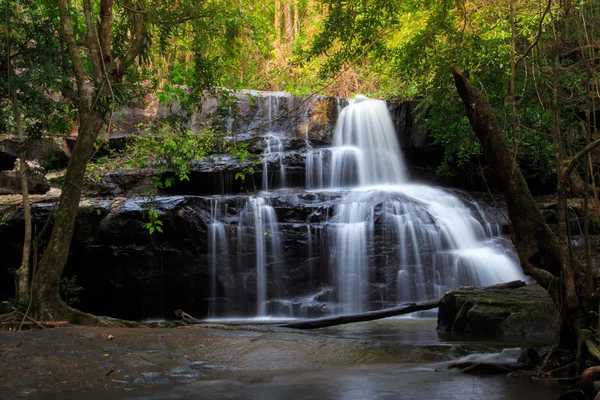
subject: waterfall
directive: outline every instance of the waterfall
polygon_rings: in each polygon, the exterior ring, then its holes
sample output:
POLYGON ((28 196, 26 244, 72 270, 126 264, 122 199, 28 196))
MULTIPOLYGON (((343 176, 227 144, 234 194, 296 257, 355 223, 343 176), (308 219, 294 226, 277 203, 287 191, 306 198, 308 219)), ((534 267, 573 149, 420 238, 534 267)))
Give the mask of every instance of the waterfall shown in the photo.
MULTIPOLYGON (((316 147, 309 141, 308 114, 304 116, 307 126, 298 136, 305 141, 305 190, 286 189, 285 148, 282 134, 274 132, 271 123, 262 135, 264 145, 262 179, 263 191, 245 197, 238 216, 223 220, 218 202, 211 202, 211 217, 207 224, 209 240, 209 262, 212 275, 210 316, 310 317, 334 314, 352 314, 399 304, 440 298, 446 291, 465 285, 483 286, 524 278, 509 241, 501 236, 503 222, 492 216, 482 206, 467 195, 450 190, 409 182, 395 129, 385 102, 358 96, 339 112, 331 147, 316 147), (290 257, 299 257, 291 242, 302 242, 303 262, 290 262, 290 257), (227 235, 226 224, 237 224, 237 235, 227 235), (220 295, 227 297, 226 308, 216 306, 220 295)), ((278 99, 268 99, 269 121, 277 112, 278 99)))
POLYGON ((351 104, 342 110, 335 128, 334 141, 334 148, 332 152, 331 187, 338 187, 347 186, 351 181, 356 180, 359 187, 381 184, 398 184, 406 181, 405 168, 399 144, 391 117, 384 101, 369 99, 361 96, 353 100, 351 104))
POLYGON ((225 224, 221 223, 221 205, 218 200, 214 199, 210 202, 211 220, 208 226, 208 240, 210 248, 210 256, 209 261, 211 269, 211 289, 210 296, 211 302, 209 308, 209 316, 213 317, 217 316, 218 283, 218 275, 222 266, 227 265, 228 250, 228 243, 225 224))
MULTIPOLYGON (((268 280, 269 268, 273 275, 272 279, 276 282, 280 282, 281 254, 281 249, 280 236, 275 211, 273 207, 267 204, 266 199, 259 197, 250 197, 243 212, 242 219, 240 226, 240 242, 247 242, 250 235, 253 236, 254 242, 256 278, 256 290, 257 316, 262 317, 267 316, 268 286, 268 280), (245 228, 249 226, 253 227, 252 232, 248 233, 245 228)), ((274 293, 280 294, 276 287, 274 293)))
MULTIPOLYGON (((446 191, 423 185, 407 184, 404 164, 394 126, 385 102, 359 97, 341 112, 336 127, 332 155, 330 184, 332 188, 345 187, 354 180, 356 184, 341 204, 336 207, 334 222, 335 250, 332 255, 337 275, 338 300, 344 313, 362 312, 368 308, 370 293, 376 288, 369 285, 371 243, 375 234, 374 207, 383 203, 384 215, 384 230, 397 239, 384 246, 393 250, 392 259, 398 271, 395 276, 397 301, 420 301, 438 297, 446 291, 462 285, 482 286, 518 279, 524 279, 521 269, 507 256, 486 243, 486 230, 459 198, 446 191)), ((490 234, 492 228, 486 227, 490 234)))
POLYGON ((280 180, 279 184, 281 187, 285 187, 286 181, 284 159, 283 161, 284 153, 284 147, 281 138, 269 132, 264 138, 265 144, 265 148, 263 156, 263 173, 262 177, 263 183, 263 190, 268 191, 270 186, 269 183, 269 163, 273 161, 277 162, 279 165, 279 178, 280 180))

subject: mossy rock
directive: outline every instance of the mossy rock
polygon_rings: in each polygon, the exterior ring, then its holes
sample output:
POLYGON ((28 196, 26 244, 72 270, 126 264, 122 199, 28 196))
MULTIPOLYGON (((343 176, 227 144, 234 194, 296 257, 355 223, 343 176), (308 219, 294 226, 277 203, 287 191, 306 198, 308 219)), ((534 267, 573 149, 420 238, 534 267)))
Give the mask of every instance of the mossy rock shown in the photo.
POLYGON ((552 336, 557 330, 558 314, 547 292, 538 285, 529 285, 516 289, 483 289, 472 287, 464 287, 444 295, 440 302, 438 318, 438 330, 450 332, 490 336, 516 335, 535 336, 541 335, 552 336))

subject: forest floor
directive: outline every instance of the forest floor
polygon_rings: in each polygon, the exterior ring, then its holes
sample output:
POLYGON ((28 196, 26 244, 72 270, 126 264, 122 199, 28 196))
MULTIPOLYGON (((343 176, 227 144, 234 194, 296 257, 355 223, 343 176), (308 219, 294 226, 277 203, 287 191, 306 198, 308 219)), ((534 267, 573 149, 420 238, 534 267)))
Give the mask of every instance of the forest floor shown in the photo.
POLYGON ((73 326, 17 333, 0 333, 0 399, 11 399, 34 394, 106 390, 120 388, 137 388, 160 384, 188 382, 207 376, 244 371, 276 371, 347 367, 357 365, 384 364, 439 360, 439 355, 426 349, 393 343, 384 344, 352 339, 336 338, 314 333, 272 327, 248 326, 199 325, 193 327, 171 328, 97 328, 73 326))

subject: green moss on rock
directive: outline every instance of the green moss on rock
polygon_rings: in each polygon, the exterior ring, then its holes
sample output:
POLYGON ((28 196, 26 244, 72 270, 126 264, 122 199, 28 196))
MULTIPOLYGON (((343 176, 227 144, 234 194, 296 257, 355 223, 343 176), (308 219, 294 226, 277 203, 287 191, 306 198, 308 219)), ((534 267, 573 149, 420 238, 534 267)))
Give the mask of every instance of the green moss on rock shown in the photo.
POLYGON ((557 329, 557 313, 551 299, 544 289, 537 285, 528 285, 517 289, 483 289, 472 287, 464 287, 448 293, 441 299, 438 317, 438 330, 451 332, 493 336, 512 335, 553 335, 557 329))

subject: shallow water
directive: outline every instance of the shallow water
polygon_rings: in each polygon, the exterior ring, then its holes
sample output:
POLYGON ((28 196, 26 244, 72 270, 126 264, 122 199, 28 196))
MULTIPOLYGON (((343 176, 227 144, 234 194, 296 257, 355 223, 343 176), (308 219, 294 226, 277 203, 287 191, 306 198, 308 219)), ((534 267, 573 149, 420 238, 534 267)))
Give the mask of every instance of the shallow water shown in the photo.
POLYGON ((456 361, 515 362, 520 353, 520 347, 533 344, 543 348, 549 338, 543 338, 525 343, 513 341, 471 341, 461 337, 451 336, 435 331, 436 321, 432 319, 395 318, 365 323, 349 324, 317 331, 332 336, 409 344, 435 351, 446 361, 360 366, 333 369, 254 372, 223 372, 205 377, 190 383, 156 385, 150 388, 55 394, 34 396, 43 399, 56 399, 123 400, 140 399, 144 400, 173 399, 185 400, 200 399, 388 399, 428 400, 449 399, 465 400, 472 399, 512 399, 516 400, 557 399, 565 388, 546 386, 524 377, 514 378, 503 376, 473 376, 446 369, 448 365, 456 361))
MULTIPOLYGON (((460 346, 472 348, 483 347, 501 348, 510 347, 542 346, 551 344, 555 342, 555 337, 542 335, 536 336, 506 335, 496 338, 492 337, 450 333, 436 330, 437 324, 437 318, 423 318, 395 317, 373 321, 340 325, 315 331, 330 336, 377 341, 388 341, 419 346, 460 346)), ((436 315, 437 313, 428 312, 432 315, 436 315)))
POLYGON ((123 400, 142 399, 146 400, 169 399, 191 400, 196 399, 392 399, 422 400, 457 399, 487 399, 492 400, 509 399, 514 400, 557 399, 563 389, 538 384, 526 379, 494 376, 490 377, 476 377, 450 371, 435 371, 436 364, 401 364, 397 365, 382 365, 331 370, 300 371, 241 374, 237 376, 223 376, 218 379, 204 380, 182 385, 170 386, 156 386, 152 388, 115 392, 104 392, 86 393, 84 398, 81 394, 63 394, 45 397, 47 399, 80 399, 99 400, 118 399, 123 400))

